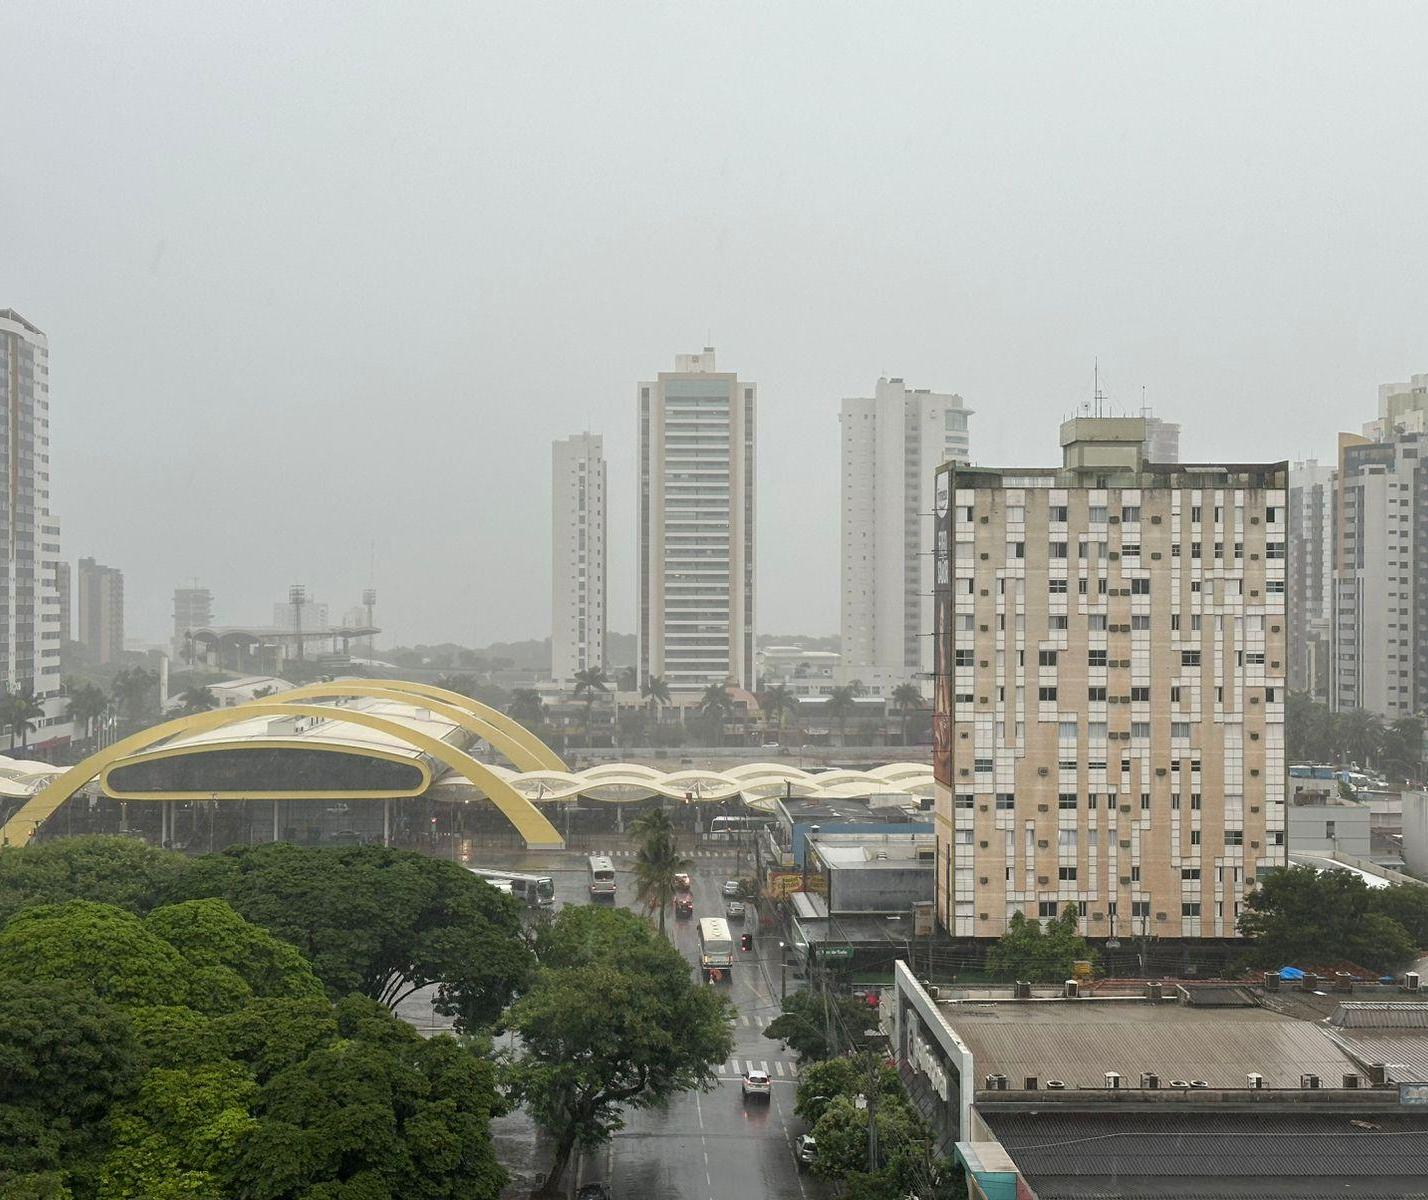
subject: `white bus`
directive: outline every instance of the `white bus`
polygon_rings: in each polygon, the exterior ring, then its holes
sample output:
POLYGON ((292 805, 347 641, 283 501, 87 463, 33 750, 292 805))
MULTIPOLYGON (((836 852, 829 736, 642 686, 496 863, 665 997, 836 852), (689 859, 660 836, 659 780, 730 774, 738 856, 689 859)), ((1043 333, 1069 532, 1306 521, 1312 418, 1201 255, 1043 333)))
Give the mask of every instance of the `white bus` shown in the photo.
POLYGON ((468 871, 494 884, 505 882, 511 886, 502 889, 522 900, 530 907, 548 907, 554 904, 554 886, 552 877, 490 869, 467 867, 468 871))
POLYGON ((617 886, 614 867, 611 858, 601 855, 593 855, 588 858, 589 886, 589 893, 592 900, 606 898, 613 900, 617 890, 617 886))
POLYGON ((732 937, 727 922, 721 918, 700 918, 698 926, 700 965, 703 979, 712 979, 714 971, 720 972, 723 979, 730 979, 734 960, 734 950, 732 937))

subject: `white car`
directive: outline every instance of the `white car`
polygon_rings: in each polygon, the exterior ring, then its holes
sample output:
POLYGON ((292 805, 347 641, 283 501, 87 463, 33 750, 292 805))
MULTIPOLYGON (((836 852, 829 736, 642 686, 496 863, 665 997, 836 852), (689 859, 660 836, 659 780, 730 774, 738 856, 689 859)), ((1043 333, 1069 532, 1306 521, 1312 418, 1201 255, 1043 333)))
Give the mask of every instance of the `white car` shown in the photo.
POLYGON ((812 1165, 816 1157, 816 1142, 813 1136, 804 1133, 796 1142, 796 1156, 800 1169, 812 1165))
POLYGON ((767 1099, 771 1098, 771 1080, 767 1073, 760 1071, 750 1071, 742 1077, 742 1093, 745 1100, 752 1096, 757 1096, 767 1099))
POLYGON ((725 906, 726 918, 731 921, 737 920, 740 921, 744 920, 746 911, 745 905, 742 901, 736 900, 727 901, 725 906))
POLYGON ((726 898, 737 898, 741 895, 742 886, 740 880, 726 880, 722 886, 722 895, 726 898))

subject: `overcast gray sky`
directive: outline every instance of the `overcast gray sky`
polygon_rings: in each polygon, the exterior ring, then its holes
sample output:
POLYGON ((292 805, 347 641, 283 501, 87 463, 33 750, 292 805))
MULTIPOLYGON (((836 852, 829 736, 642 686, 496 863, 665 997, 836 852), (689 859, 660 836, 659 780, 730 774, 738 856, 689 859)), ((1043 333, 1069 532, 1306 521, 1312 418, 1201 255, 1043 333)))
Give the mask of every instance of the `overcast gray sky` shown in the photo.
POLYGON ((219 620, 261 620, 294 580, 340 610, 358 599, 374 545, 381 622, 399 640, 483 641, 549 633, 549 441, 587 427, 605 434, 611 476, 612 628, 633 629, 634 385, 712 337, 722 365, 760 384, 760 628, 832 633, 838 626, 838 402, 887 374, 966 397, 979 462, 1053 462, 1058 419, 1089 396, 1096 355, 1113 401, 1183 421, 1186 458, 1330 457, 1334 432, 1373 417, 1377 383, 1428 369, 1428 110, 1421 85, 1428 7, 1421 4, 648 4, 64 3, 5 0, 0 11, 0 297, 51 335, 54 498, 69 558, 91 553, 125 570, 131 635, 165 637, 172 586, 195 575, 215 590, 219 620))

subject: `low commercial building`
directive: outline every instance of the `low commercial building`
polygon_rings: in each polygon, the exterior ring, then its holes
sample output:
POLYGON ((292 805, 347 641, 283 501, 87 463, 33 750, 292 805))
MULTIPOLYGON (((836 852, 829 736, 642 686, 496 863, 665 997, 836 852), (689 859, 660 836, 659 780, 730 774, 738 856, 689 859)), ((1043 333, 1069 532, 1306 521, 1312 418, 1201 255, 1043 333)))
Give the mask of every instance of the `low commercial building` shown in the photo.
POLYGON ((1318 781, 1295 781, 1286 815, 1287 840, 1290 853, 1334 854, 1340 852, 1364 859, 1371 858, 1371 812, 1367 804, 1341 796, 1334 784, 1326 785, 1318 781))
POLYGON ((1428 1164, 1428 1086, 1420 1057, 1428 1047, 1428 1020, 1416 995, 1403 994, 1404 1008, 1373 1019, 1349 1001, 1327 1022, 1293 1016, 1273 994, 1240 985, 1155 982, 1096 988, 1033 989, 1025 984, 947 998, 922 987, 903 963, 897 965, 892 1000, 882 1005, 903 1077, 942 1145, 965 1167, 972 1197, 1050 1200, 1112 1195, 1122 1200, 1260 1196, 1421 1197, 1428 1164), (1374 1039, 1368 1027, 1384 1018, 1398 1040, 1374 1039))
POLYGON ((817 875, 829 910, 834 916, 910 914, 918 903, 931 903, 935 886, 936 839, 934 834, 899 833, 893 834, 821 833, 808 838, 809 876, 817 875))
POLYGON ((876 792, 861 797, 839 798, 816 798, 783 797, 774 802, 774 811, 779 821, 777 833, 782 846, 796 866, 803 868, 806 836, 823 831, 865 835, 934 833, 930 813, 923 812, 920 799, 909 795, 890 795, 887 803, 880 803, 876 792))

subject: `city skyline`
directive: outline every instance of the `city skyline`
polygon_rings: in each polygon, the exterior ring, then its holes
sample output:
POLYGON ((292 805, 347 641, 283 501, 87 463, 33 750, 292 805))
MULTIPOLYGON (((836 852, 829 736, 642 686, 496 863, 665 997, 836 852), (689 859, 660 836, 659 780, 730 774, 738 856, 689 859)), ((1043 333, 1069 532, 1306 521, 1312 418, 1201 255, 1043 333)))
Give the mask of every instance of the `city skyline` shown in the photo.
MULTIPOLYGON (((303 578, 332 598, 355 596, 375 578, 395 641, 475 641, 544 635, 529 599, 549 590, 548 493, 538 479, 550 441, 578 428, 605 432, 611 480, 634 478, 635 447, 623 447, 631 383, 678 348, 713 342, 761 388, 761 627, 837 630, 838 445, 829 405, 884 373, 956 388, 979 408, 978 461, 1017 461, 1024 429, 1055 423, 1090 397, 1094 356, 1112 404, 1184 421, 1187 459, 1329 458, 1346 406, 1371 407, 1375 384, 1423 370, 1424 181, 1407 147, 1428 141, 1428 112, 1401 99, 1427 24, 1421 8, 1365 20, 1343 8, 1302 23, 1289 6, 1044 9, 1034 21, 1002 8, 827 12, 811 23, 754 9, 552 14, 531 5, 489 25, 459 9, 428 25, 357 9, 332 22, 313 12, 73 11, 19 1, 0 88, 25 186, 6 189, 0 208, 8 251, 1 299, 47 331, 56 354, 54 440, 67 465, 54 497, 70 547, 124 567, 133 633, 167 642, 171 588, 199 575, 241 620, 267 612, 271 591, 303 578), (896 62, 922 86, 849 91, 871 61, 896 62), (739 87, 687 86, 718 59, 745 64, 739 87), (377 46, 386 58, 382 85, 351 73, 377 46), (1020 103, 1006 104, 1006 62, 1019 63, 1020 103), (372 336, 376 311, 398 320, 401 337, 372 336), (521 588, 498 587, 477 567, 496 562, 521 588), (85 48, 98 43, 110 78, 100 87, 85 48), (326 46, 294 74, 291 46, 326 46), (487 521, 488 496, 523 497, 487 521), (531 45, 543 46, 549 70, 532 71, 531 45), (118 469, 143 485, 114 490, 118 469), (294 509, 295 488, 322 501, 294 509)), ((611 613, 633 611, 635 548, 610 560, 611 613)), ((611 485, 611 528, 633 523, 634 489, 611 485)))

